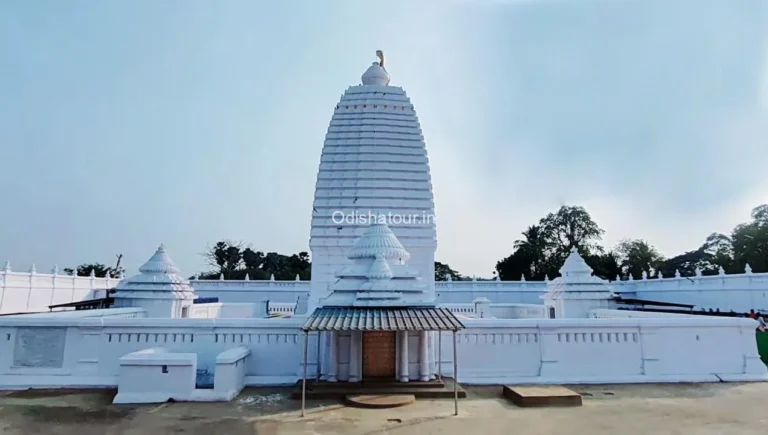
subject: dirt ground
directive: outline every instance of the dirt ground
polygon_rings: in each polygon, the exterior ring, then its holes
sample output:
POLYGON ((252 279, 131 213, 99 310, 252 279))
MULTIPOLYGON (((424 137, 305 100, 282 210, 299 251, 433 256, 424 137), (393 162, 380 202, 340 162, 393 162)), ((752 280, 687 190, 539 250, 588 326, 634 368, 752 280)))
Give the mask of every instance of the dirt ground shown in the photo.
POLYGON ((0 394, 0 435, 44 434, 49 435, 145 435, 168 434, 222 435, 323 434, 510 434, 537 435, 541 434, 596 435, 698 434, 741 435, 768 433, 768 413, 767 409, 768 383, 736 384, 713 384, 570 386, 583 395, 583 407, 531 409, 518 408, 501 397, 501 387, 465 387, 469 396, 459 402, 460 416, 454 416, 452 400, 419 400, 416 404, 388 410, 351 409, 334 402, 308 402, 308 414, 303 420, 299 415, 300 402, 287 399, 288 389, 247 389, 236 399, 228 403, 174 403, 146 406, 114 406, 110 404, 115 391, 16 392, 0 394))

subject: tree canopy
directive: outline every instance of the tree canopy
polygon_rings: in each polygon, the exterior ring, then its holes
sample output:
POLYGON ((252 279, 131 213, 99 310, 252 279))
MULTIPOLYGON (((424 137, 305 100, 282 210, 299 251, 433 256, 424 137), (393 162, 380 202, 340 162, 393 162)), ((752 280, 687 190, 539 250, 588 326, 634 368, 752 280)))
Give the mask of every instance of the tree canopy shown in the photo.
POLYGON ((449 265, 435 261, 435 281, 447 281, 449 276, 452 281, 459 281, 465 279, 461 274, 450 267, 449 265))
POLYGON ((106 266, 100 263, 91 263, 89 264, 81 264, 74 269, 72 268, 64 268, 63 271, 69 275, 74 276, 90 276, 93 271, 94 277, 104 278, 108 276, 111 278, 119 278, 124 269, 118 266, 114 268, 106 266))
POLYGON ((245 247, 241 242, 234 242, 230 240, 222 240, 208 248, 203 255, 214 270, 200 274, 200 279, 210 279, 219 278, 223 273, 224 279, 243 280, 247 274, 249 279, 260 280, 269 279, 273 274, 276 280, 293 280, 298 275, 301 280, 309 280, 311 276, 311 264, 309 254, 304 251, 288 256, 273 252, 265 253, 261 251, 255 251, 249 246, 245 247))
POLYGON ((652 245, 644 239, 624 239, 611 249, 604 248, 600 243, 604 232, 583 207, 575 206, 563 206, 557 212, 548 214, 521 233, 522 238, 515 242, 513 253, 497 262, 496 269, 502 280, 518 280, 523 276, 527 279, 538 280, 555 277, 571 249, 576 247, 589 266, 593 268, 595 275, 605 279, 641 279, 643 275, 652 278, 661 276, 670 277, 678 273, 682 276, 692 276, 699 270, 702 275, 718 274, 721 269, 727 273, 742 273, 748 263, 754 272, 768 272, 768 205, 761 205, 752 210, 751 221, 736 226, 730 236, 718 233, 711 233, 699 248, 667 259, 652 245))

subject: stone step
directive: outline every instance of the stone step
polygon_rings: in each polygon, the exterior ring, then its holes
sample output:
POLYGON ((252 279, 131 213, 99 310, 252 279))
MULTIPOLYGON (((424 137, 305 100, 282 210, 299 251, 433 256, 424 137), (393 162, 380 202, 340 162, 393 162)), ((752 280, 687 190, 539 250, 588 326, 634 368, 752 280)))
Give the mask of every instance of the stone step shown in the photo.
MULTIPOLYGON (((454 398, 453 383, 448 378, 441 384, 423 385, 431 383, 402 383, 394 381, 380 384, 339 382, 333 383, 321 382, 317 384, 307 381, 306 399, 342 399, 346 396, 361 395, 412 395, 416 398, 423 398, 436 399, 441 398, 450 399, 454 398)), ((291 394, 291 399, 301 399, 302 391, 301 381, 299 381, 291 394)), ((466 398, 466 391, 459 386, 458 391, 458 398, 466 398)))
POLYGON ((330 382, 324 381, 316 382, 307 380, 307 389, 337 388, 340 386, 353 386, 357 388, 440 388, 445 387, 445 383, 438 380, 424 382, 420 381, 401 382, 391 379, 368 379, 364 381, 352 383, 348 382, 330 382))
POLYGON ((520 407, 537 407, 560 406, 582 406, 582 399, 581 395, 571 390, 561 386, 503 386, 503 396, 509 399, 516 405, 520 407))

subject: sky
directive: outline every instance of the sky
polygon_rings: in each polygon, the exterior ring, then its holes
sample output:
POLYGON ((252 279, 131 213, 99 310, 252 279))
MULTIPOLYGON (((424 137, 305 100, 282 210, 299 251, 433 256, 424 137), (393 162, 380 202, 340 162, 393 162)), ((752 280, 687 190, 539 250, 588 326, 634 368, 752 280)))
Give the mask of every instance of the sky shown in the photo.
POLYGON ((163 242, 185 275, 208 269, 201 252, 220 239, 238 240, 266 252, 294 253, 308 249, 312 199, 323 141, 335 105, 348 86, 357 85, 378 48, 384 50, 393 85, 404 87, 415 105, 427 143, 435 198, 438 236, 437 259, 466 275, 490 276, 496 262, 511 253, 524 228, 565 204, 584 206, 606 232, 603 242, 609 248, 622 238, 643 238, 669 257, 698 247, 712 231, 729 233, 735 225, 748 220, 750 210, 768 199, 768 0, 434 0, 371 2, 294 0, 285 2, 148 0, 125 2, 62 1, 0 2, 0 260, 7 259, 14 270, 27 270, 34 261, 39 272, 97 261, 111 266, 119 253, 128 272, 134 272, 163 242))

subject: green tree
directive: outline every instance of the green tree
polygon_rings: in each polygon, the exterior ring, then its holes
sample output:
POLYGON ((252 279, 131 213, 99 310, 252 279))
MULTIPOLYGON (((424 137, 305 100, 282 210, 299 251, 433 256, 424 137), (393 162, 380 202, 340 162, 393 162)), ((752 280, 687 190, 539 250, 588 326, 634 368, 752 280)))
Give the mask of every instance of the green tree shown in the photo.
POLYGON ((541 220, 540 224, 544 233, 555 246, 560 257, 565 258, 574 246, 578 248, 580 252, 586 255, 603 253, 603 249, 599 244, 604 232, 591 217, 584 207, 578 206, 563 206, 555 213, 550 213, 541 220))
POLYGON ((543 279, 544 275, 550 270, 550 260, 552 255, 556 253, 557 246, 553 243, 551 235, 546 232, 543 226, 539 225, 532 225, 522 232, 523 239, 516 240, 514 245, 516 252, 520 253, 515 259, 529 264, 521 273, 528 279, 543 279))
POLYGON ((760 205, 752 210, 751 216, 752 221, 736 226, 733 231, 731 236, 735 268, 740 269, 737 271, 743 271, 746 264, 749 264, 754 272, 768 272, 768 205, 760 205))
POLYGON ((556 277, 572 247, 576 246, 584 258, 592 258, 594 262, 599 261, 608 261, 604 266, 609 267, 610 257, 602 258, 603 248, 598 244, 604 232, 592 219, 588 212, 583 207, 575 206, 563 206, 557 212, 548 214, 539 221, 538 225, 529 226, 522 234, 523 238, 515 242, 515 249, 511 255, 497 262, 496 269, 502 280, 519 280, 523 275, 526 279, 540 280, 547 276, 551 278, 556 277))
POLYGON ((615 250, 619 258, 623 276, 629 277, 630 275, 635 279, 640 279, 645 271, 650 278, 652 271, 656 271, 661 268, 664 258, 657 249, 644 240, 640 239, 625 239, 619 242, 615 250))
POLYGON ((234 280, 243 279, 247 276, 254 280, 265 280, 274 275, 276 280, 293 280, 298 275, 301 280, 311 280, 311 264, 308 252, 302 252, 288 256, 274 252, 266 253, 254 250, 250 247, 243 248, 243 244, 226 240, 215 243, 203 255, 216 270, 199 275, 201 279, 217 279, 222 273, 225 278, 234 280))
POLYGON ((594 275, 603 279, 611 281, 616 280, 616 278, 622 276, 622 270, 618 254, 613 251, 609 251, 602 254, 590 255, 586 255, 584 258, 585 262, 593 269, 594 275))
POLYGON ((93 263, 89 264, 80 264, 76 269, 68 268, 63 269, 66 274, 77 276, 90 276, 93 271, 94 277, 104 278, 108 276, 111 278, 118 278, 122 272, 122 268, 115 269, 100 263, 93 263))
POLYGON ((694 276, 697 268, 704 274, 714 274, 718 271, 708 269, 711 264, 709 255, 700 249, 697 250, 689 251, 663 261, 659 268, 665 277, 670 277, 679 272, 681 277, 687 277, 694 276))
POLYGON ((218 242, 208 249, 203 255, 207 259, 209 264, 217 269, 215 274, 223 274, 226 279, 235 279, 235 273, 241 267, 243 255, 242 243, 226 240, 218 242))
POLYGON ((533 263, 533 259, 527 256, 523 251, 517 250, 507 257, 497 262, 495 268, 501 280, 510 280, 517 281, 521 279, 521 277, 526 276, 526 279, 540 279, 536 276, 531 277, 530 273, 533 263))
POLYGON ((447 281, 447 277, 450 276, 451 280, 455 281, 459 281, 464 279, 460 273, 453 269, 447 264, 442 263, 437 261, 434 263, 435 267, 435 273, 434 277, 435 281, 447 281))

